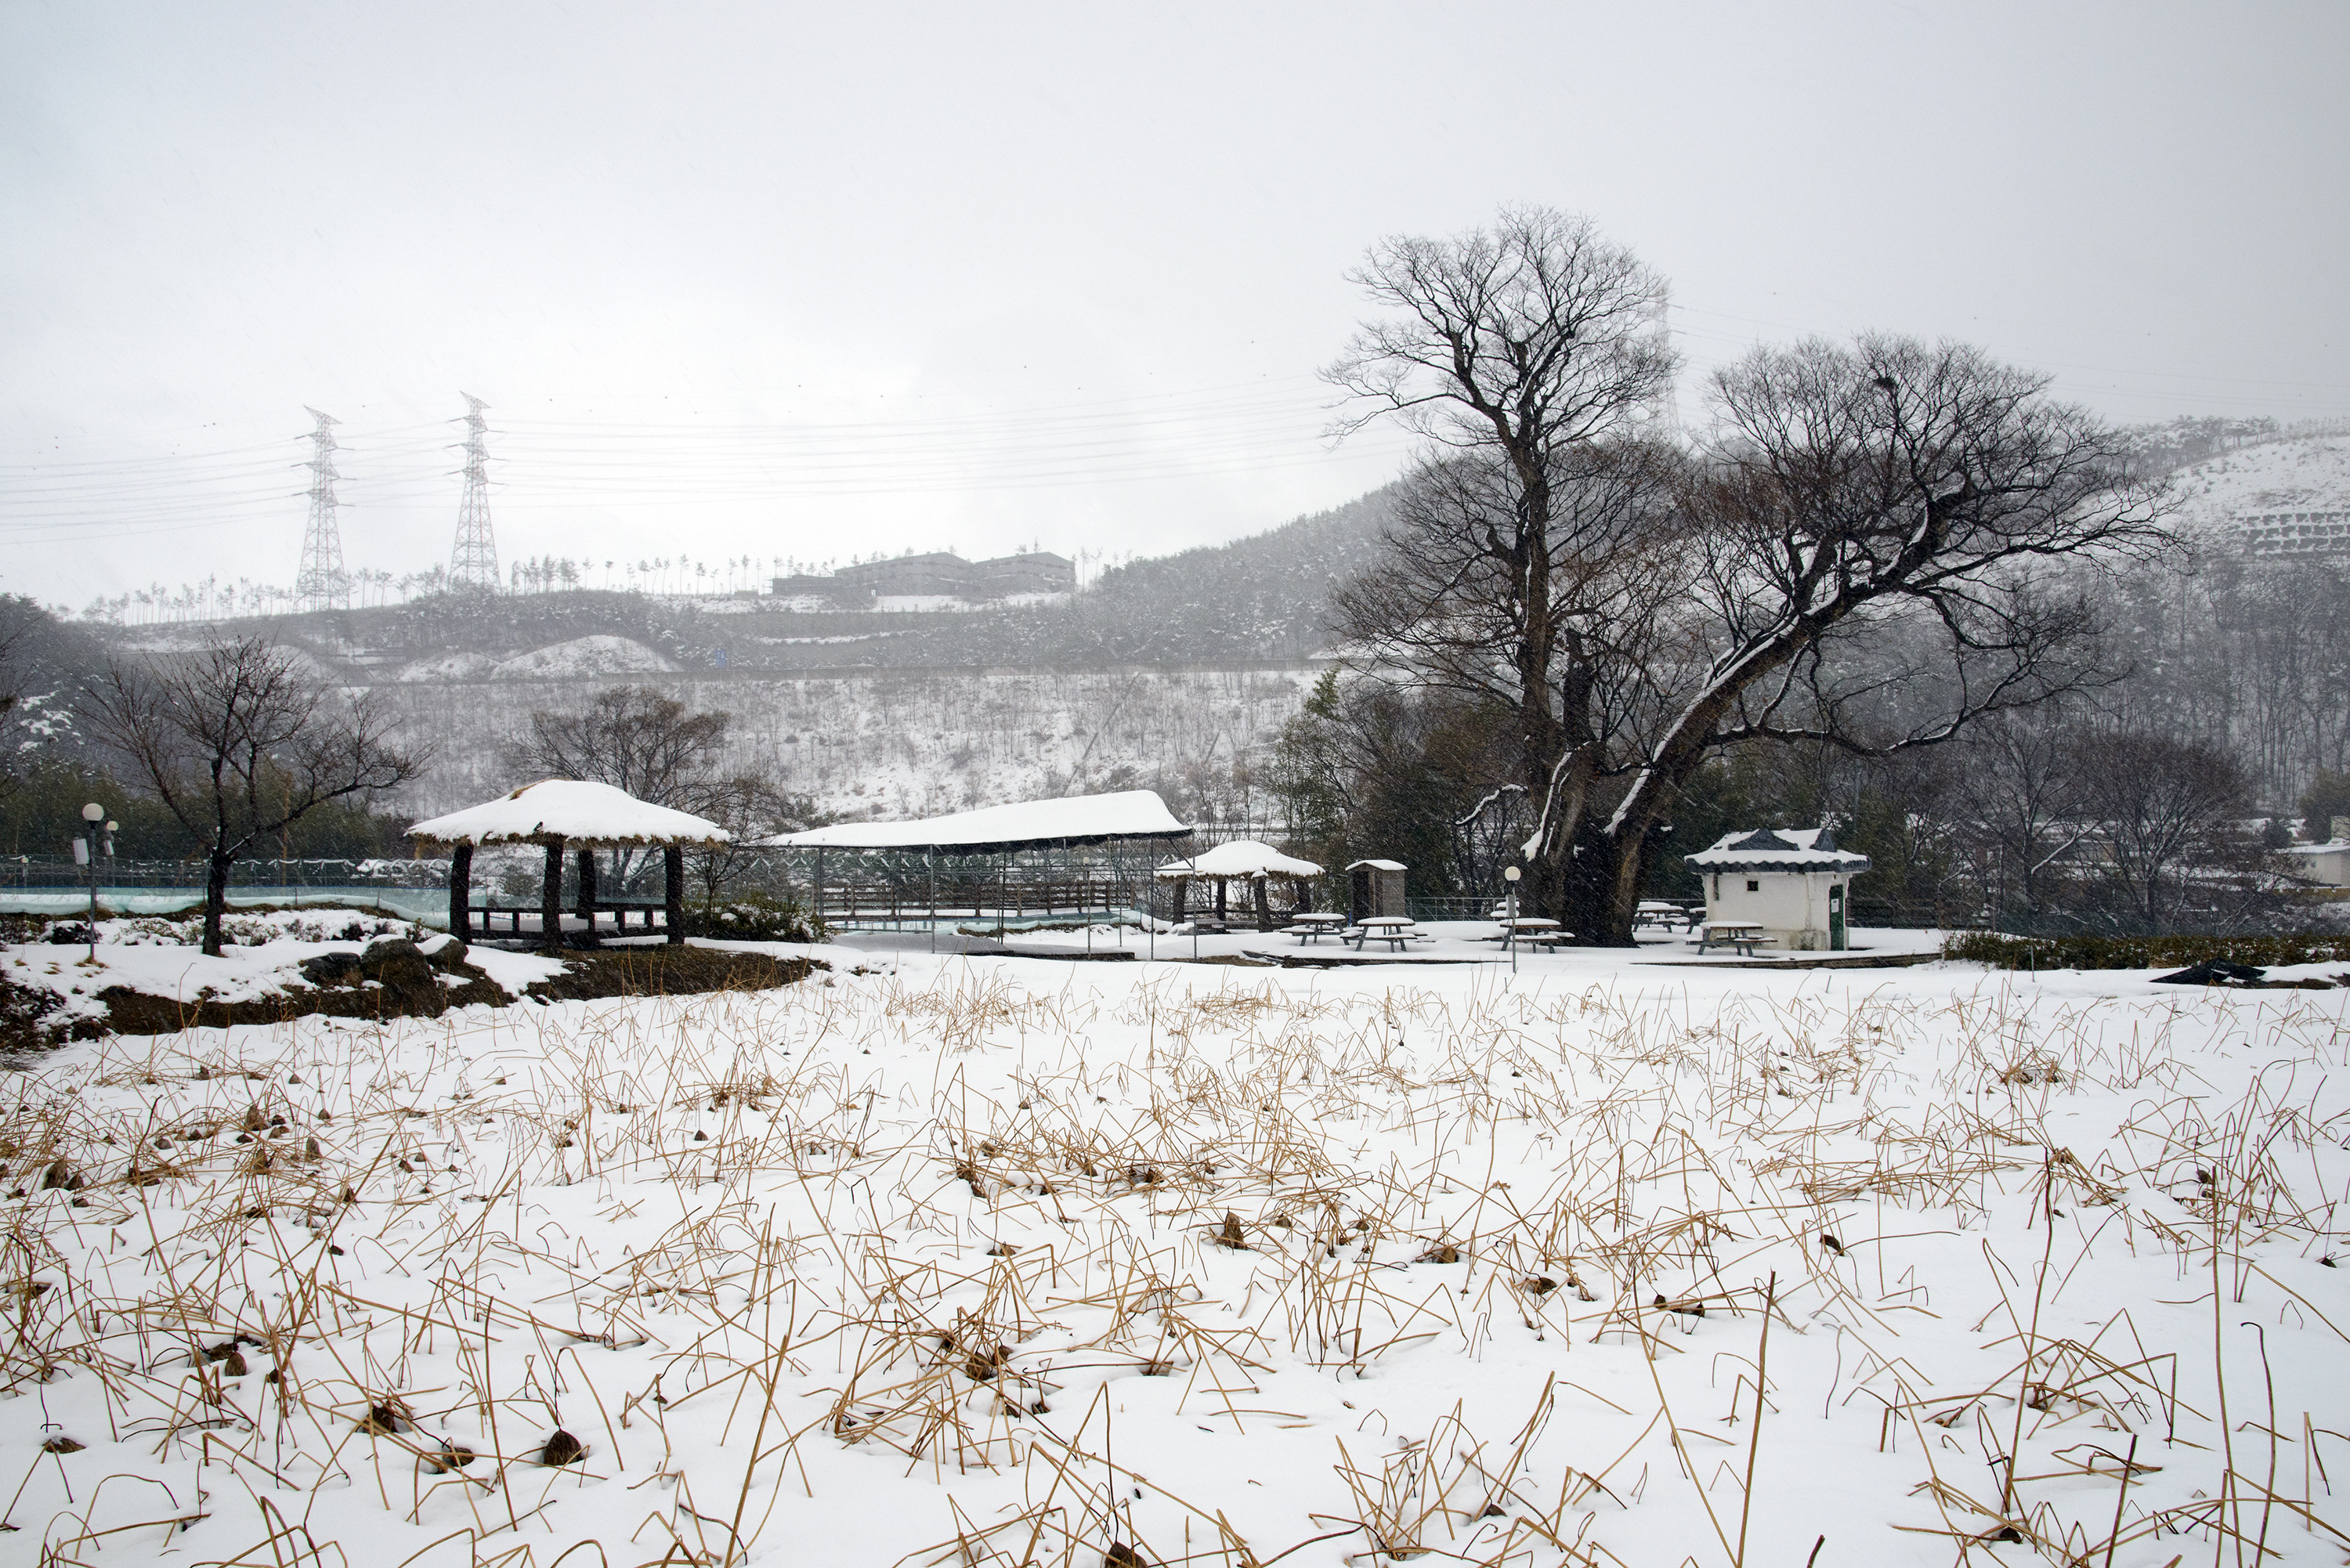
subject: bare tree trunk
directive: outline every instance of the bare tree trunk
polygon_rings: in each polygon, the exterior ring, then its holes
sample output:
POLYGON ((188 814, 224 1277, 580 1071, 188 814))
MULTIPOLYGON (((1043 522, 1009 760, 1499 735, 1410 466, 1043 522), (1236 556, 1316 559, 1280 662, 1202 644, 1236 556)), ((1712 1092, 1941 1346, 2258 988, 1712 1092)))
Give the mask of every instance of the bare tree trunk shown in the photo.
POLYGON ((226 897, 232 857, 216 850, 209 858, 206 895, 201 951, 209 956, 221 957, 224 946, 223 921, 226 906, 226 897))
POLYGON ((449 923, 451 935, 460 941, 470 941, 470 888, 473 846, 468 843, 453 846, 449 883, 449 923))

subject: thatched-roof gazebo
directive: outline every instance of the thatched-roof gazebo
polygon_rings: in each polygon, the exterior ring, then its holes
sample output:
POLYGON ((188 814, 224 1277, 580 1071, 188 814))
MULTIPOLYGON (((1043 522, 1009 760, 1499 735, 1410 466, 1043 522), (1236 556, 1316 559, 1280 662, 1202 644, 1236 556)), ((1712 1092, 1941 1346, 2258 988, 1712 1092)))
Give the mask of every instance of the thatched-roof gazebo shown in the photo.
POLYGON ((1228 916, 1228 884, 1233 880, 1251 881, 1255 915, 1260 930, 1274 929, 1267 890, 1268 880, 1275 876, 1291 881, 1296 909, 1310 907, 1306 880, 1323 875, 1321 866, 1289 857, 1259 841, 1235 840, 1214 847, 1191 859, 1171 862, 1156 868, 1155 877, 1177 883, 1175 915, 1179 921, 1185 917, 1189 884, 1195 879, 1215 883, 1216 914, 1221 921, 1228 916))
POLYGON ((450 929, 460 940, 470 940, 471 864, 475 847, 503 844, 538 843, 546 851, 540 908, 543 943, 551 950, 561 948, 561 893, 564 854, 567 846, 578 852, 578 912, 587 918, 588 942, 594 943, 596 892, 595 848, 660 846, 664 850, 666 939, 671 945, 683 942, 683 848, 688 846, 715 846, 732 842, 733 834, 702 817, 639 800, 615 786, 593 782, 551 779, 519 787, 504 797, 413 825, 406 836, 420 841, 451 846, 450 929))

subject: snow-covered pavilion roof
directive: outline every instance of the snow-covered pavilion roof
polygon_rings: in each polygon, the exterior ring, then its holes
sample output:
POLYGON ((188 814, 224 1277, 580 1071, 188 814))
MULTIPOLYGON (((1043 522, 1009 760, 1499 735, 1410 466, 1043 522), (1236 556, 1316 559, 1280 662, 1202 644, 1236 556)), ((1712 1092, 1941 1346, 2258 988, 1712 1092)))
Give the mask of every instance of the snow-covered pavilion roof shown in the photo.
POLYGON ((1801 872, 1835 871, 1858 872, 1868 869, 1871 863, 1867 855, 1839 849, 1830 828, 1766 829, 1728 834, 1708 848, 1685 857, 1685 865, 1702 870, 1759 870, 1801 872))
POLYGON ((1350 864, 1347 867, 1349 871, 1358 868, 1367 868, 1382 871, 1404 871, 1409 868, 1402 863, 1384 858, 1367 858, 1350 864))
POLYGON ((1168 879, 1191 878, 1226 880, 1271 876, 1297 878, 1321 876, 1323 868, 1315 864, 1289 857, 1259 841, 1239 840, 1221 845, 1191 859, 1171 862, 1156 868, 1156 877, 1168 879))
POLYGON ((438 842, 480 846, 515 842, 545 843, 558 837, 581 846, 618 845, 706 845, 731 842, 733 834, 701 816, 640 801, 613 785, 594 782, 551 779, 519 787, 506 796, 411 826, 408 836, 438 842))
POLYGON ((1011 804, 908 822, 840 824, 762 840, 769 847, 931 850, 952 853, 1007 852, 1052 845, 1091 844, 1113 840, 1173 838, 1190 835, 1191 828, 1175 819, 1154 791, 1139 790, 1011 804))

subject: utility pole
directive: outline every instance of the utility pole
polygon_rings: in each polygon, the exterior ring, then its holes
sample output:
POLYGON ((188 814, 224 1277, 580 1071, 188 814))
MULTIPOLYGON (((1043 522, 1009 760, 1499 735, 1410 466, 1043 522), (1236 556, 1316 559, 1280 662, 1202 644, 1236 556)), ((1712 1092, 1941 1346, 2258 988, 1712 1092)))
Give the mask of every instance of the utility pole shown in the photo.
POLYGON ((501 581, 486 492, 486 422, 482 413, 489 405, 470 394, 463 394, 469 404, 466 425, 464 483, 450 574, 452 587, 472 586, 494 590, 501 581))
POLYGON ((333 487, 339 475, 332 465, 332 454, 338 447, 330 431, 338 421, 329 415, 306 407, 317 423, 308 438, 314 448, 310 462, 309 512, 296 586, 296 595, 304 609, 348 609, 350 602, 350 581, 345 571, 336 514, 338 504, 333 487))

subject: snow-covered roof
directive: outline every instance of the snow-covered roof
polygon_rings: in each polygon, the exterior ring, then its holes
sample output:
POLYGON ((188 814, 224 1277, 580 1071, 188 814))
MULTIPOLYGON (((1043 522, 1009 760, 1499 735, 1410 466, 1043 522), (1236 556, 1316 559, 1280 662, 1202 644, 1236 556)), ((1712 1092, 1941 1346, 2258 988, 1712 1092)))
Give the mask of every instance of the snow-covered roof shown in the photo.
POLYGON ((551 779, 519 787, 504 797, 411 826, 408 836, 432 841, 479 846, 512 842, 545 842, 556 836, 581 845, 698 845, 731 842, 730 832, 698 815, 643 802, 611 785, 594 782, 551 779))
POLYGON ((1407 870, 1407 867, 1402 863, 1382 858, 1370 858, 1350 863, 1348 870, 1366 867, 1376 870, 1399 872, 1407 870))
POLYGON ((1321 876, 1323 867, 1315 864, 1288 857, 1260 841, 1242 840, 1222 844, 1191 859, 1176 861, 1158 867, 1155 874, 1161 878, 1238 879, 1269 876, 1295 878, 1321 876))
POLYGON ((1870 860, 1866 855, 1839 849, 1829 828, 1771 829, 1730 833, 1706 849, 1686 857, 1686 865, 1702 870, 1760 870, 1794 872, 1843 871, 1855 873, 1869 869, 1870 860))
POLYGON ((767 846, 930 850, 966 853, 1009 851, 1051 845, 1099 843, 1114 839, 1181 837, 1192 830, 1174 818, 1155 791, 1140 790, 1012 804, 907 822, 841 824, 763 840, 767 846))
POLYGON ((2338 854, 2350 850, 2350 841, 2338 840, 2312 844, 2298 844, 2286 846, 2283 852, 2288 854, 2309 855, 2338 854))

